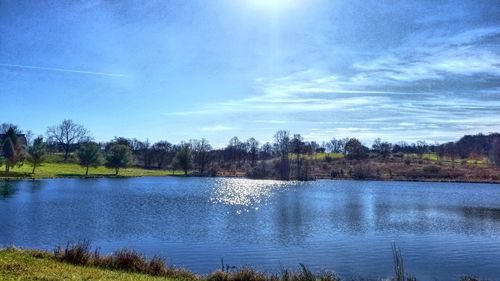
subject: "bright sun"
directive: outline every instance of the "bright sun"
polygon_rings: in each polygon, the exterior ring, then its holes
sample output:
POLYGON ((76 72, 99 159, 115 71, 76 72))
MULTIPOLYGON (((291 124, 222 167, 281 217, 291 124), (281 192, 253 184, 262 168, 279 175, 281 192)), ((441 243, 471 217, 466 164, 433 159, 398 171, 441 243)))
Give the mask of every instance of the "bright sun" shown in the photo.
POLYGON ((295 5, 296 4, 298 0, 249 0, 252 4, 260 8, 265 9, 276 11, 288 9, 295 5))

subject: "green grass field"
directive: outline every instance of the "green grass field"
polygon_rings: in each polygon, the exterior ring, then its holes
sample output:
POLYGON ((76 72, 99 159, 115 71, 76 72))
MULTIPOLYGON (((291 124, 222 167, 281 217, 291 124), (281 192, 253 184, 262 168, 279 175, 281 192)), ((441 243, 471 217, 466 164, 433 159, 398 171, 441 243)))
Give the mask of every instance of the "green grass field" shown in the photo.
MULTIPOLYGON (((9 174, 5 174, 5 166, 1 166, 0 177, 20 178, 44 178, 67 177, 85 177, 85 169, 80 166, 80 165, 72 163, 43 163, 36 168, 35 174, 31 174, 32 170, 32 166, 26 162, 23 166, 12 168, 9 174)), ((132 168, 120 169, 118 176, 125 177, 150 176, 182 175, 184 173, 178 170, 174 171, 170 170, 150 170, 134 167, 130 167, 132 168)), ((89 177, 113 177, 115 172, 114 171, 103 166, 95 168, 89 168, 89 177)))
POLYGON ((141 274, 102 269, 91 267, 76 266, 56 261, 49 253, 36 251, 14 250, 5 249, 7 250, 0 250, 0 280, 94 280, 134 280, 143 281, 170 280, 178 280, 173 278, 157 277, 141 274))

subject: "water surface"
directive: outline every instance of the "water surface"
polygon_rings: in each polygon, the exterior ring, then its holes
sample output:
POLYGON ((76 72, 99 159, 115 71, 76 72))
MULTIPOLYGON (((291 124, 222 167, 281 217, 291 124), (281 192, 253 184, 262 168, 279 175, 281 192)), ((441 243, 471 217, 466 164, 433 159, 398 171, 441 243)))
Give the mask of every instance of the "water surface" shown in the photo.
POLYGON ((207 273, 219 268, 221 256, 231 266, 249 266, 268 271, 276 271, 283 267, 296 267, 300 261, 314 270, 333 270, 345 277, 389 277, 392 273, 391 241, 395 241, 402 250, 408 271, 422 280, 456 280, 465 273, 497 280, 500 275, 500 185, 486 184, 350 181, 284 182, 221 178, 184 178, 174 177, 160 178, 146 177, 122 179, 58 179, 0 182, 0 245, 52 249, 58 244, 87 239, 107 253, 125 247, 133 248, 150 256, 157 255, 164 256, 169 263, 187 268, 198 273, 207 273))

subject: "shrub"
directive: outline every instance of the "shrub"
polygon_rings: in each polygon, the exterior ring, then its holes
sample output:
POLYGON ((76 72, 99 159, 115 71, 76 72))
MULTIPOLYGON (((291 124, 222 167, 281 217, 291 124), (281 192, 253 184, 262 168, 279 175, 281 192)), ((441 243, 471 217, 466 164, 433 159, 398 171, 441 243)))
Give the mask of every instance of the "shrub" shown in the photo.
POLYGON ((433 174, 439 174, 441 170, 441 167, 440 167, 436 165, 431 165, 423 167, 423 171, 426 173, 433 174))
POLYGON ((128 271, 139 272, 145 272, 148 268, 148 264, 144 256, 134 251, 125 249, 117 252, 113 254, 111 267, 114 268, 128 271))
POLYGON ((253 269, 247 268, 242 268, 234 273, 232 277, 232 281, 266 281, 266 277, 264 274, 253 269))
POLYGON ((54 256, 57 260, 77 265, 90 266, 94 266, 111 269, 116 269, 153 275, 157 276, 176 277, 188 280, 194 280, 198 278, 193 273, 180 269, 168 267, 162 259, 158 257, 154 257, 150 260, 135 251, 124 249, 107 256, 102 256, 97 248, 93 253, 91 250, 91 245, 89 241, 85 240, 76 244, 67 243, 65 250, 58 246, 54 251, 54 256))
POLYGON ((258 179, 262 179, 268 177, 268 173, 266 168, 266 164, 264 161, 260 161, 262 162, 259 162, 252 168, 247 172, 247 176, 250 178, 258 179))
POLYGON ((332 170, 330 174, 331 178, 337 178, 335 177, 339 176, 339 172, 336 170, 332 170))
POLYGON ((229 273, 220 271, 217 271, 213 273, 208 277, 208 281, 230 281, 231 279, 231 277, 229 273))
POLYGON ((54 250, 54 255, 56 259, 69 263, 77 265, 89 265, 92 259, 92 255, 90 242, 86 240, 74 244, 70 243, 67 244, 64 250, 59 246, 54 250))
POLYGON ((374 176, 371 165, 368 163, 360 163, 356 165, 355 165, 352 172, 352 178, 360 180, 363 179, 373 178, 374 176))

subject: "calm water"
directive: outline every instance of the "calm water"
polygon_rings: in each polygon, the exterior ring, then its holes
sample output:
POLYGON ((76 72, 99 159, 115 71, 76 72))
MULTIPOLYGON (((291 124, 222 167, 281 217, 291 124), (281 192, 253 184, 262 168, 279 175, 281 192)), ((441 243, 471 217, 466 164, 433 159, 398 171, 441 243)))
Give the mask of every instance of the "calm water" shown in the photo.
POLYGON ((402 250, 408 271, 422 280, 457 280, 464 272, 496 280, 500 275, 500 185, 474 184, 390 182, 353 181, 323 181, 300 183, 238 179, 171 178, 94 179, 61 179, 30 181, 0 182, 0 246, 12 245, 51 249, 57 244, 87 239, 107 252, 124 247, 133 248, 150 256, 157 255, 165 257, 169 263, 186 267, 198 273, 207 273, 220 267, 221 256, 227 264, 236 266, 249 265, 263 270, 276 271, 283 267, 295 267, 301 261, 314 270, 334 270, 344 276, 387 277, 392 274, 391 242, 395 241, 402 250))

